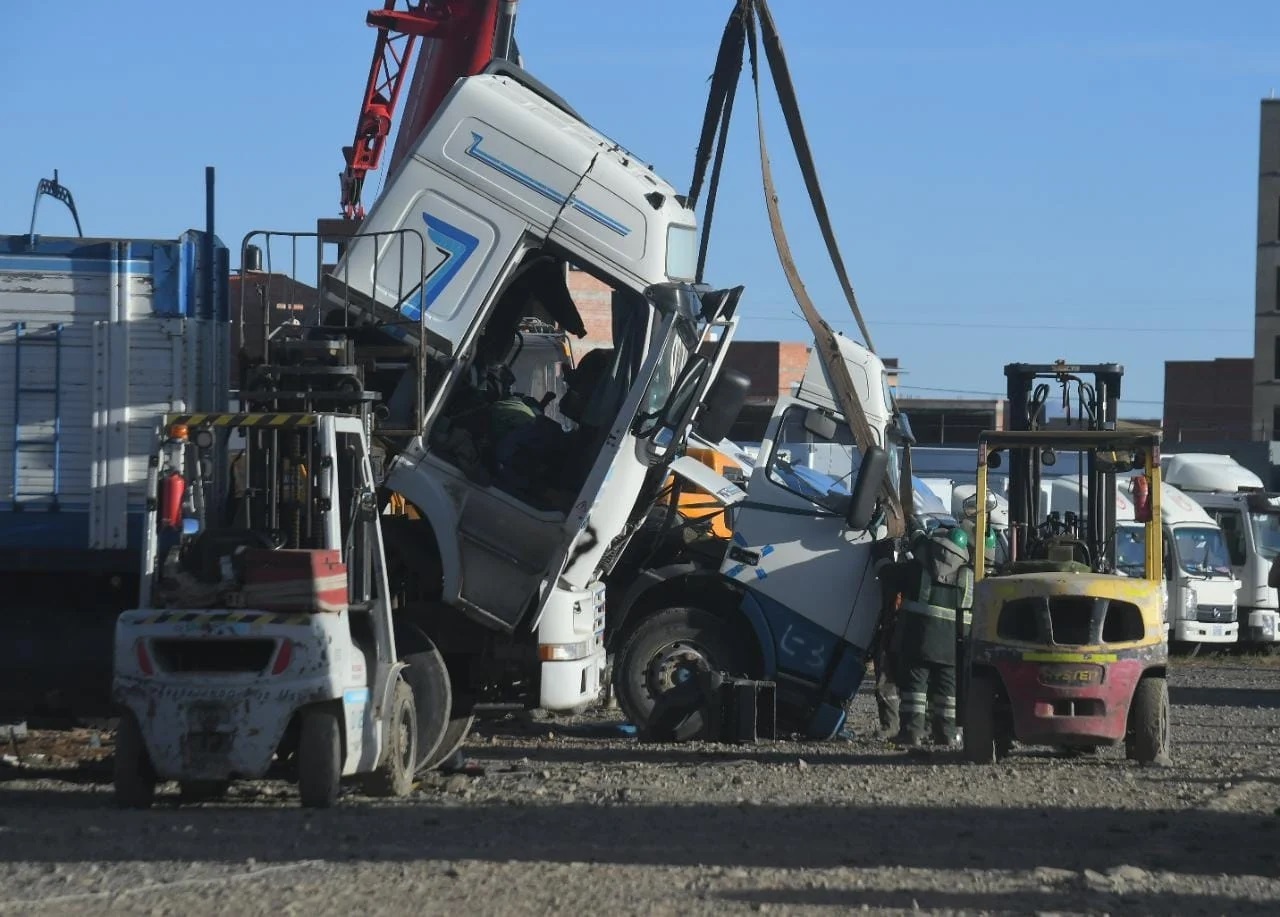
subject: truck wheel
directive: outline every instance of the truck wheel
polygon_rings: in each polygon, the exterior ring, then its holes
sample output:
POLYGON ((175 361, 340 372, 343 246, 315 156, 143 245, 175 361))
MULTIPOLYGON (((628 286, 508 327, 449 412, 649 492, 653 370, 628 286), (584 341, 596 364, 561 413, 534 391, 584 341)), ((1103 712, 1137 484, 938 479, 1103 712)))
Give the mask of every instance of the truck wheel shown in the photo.
POLYGON ((993 764, 1002 756, 1001 743, 997 734, 996 715, 996 691, 993 679, 985 675, 974 675, 971 680, 964 705, 963 744, 965 759, 976 764, 993 764))
POLYGON ((401 679, 397 678, 387 720, 383 751, 377 770, 363 780, 364 787, 368 795, 390 797, 403 797, 411 791, 419 759, 417 747, 417 717, 412 689, 401 679))
POLYGON ((124 711, 119 718, 115 739, 114 760, 114 789, 116 802, 122 807, 142 809, 150 808, 154 800, 157 778, 143 739, 139 724, 131 711, 124 711))
POLYGON ((230 786, 230 781, 222 780, 204 780, 202 781, 187 781, 179 783, 179 798, 180 804, 187 805, 220 800, 226 796, 230 786))
MULTIPOLYGON (((629 721, 642 730, 647 726, 657 697, 692 682, 699 670, 724 671, 740 675, 748 670, 747 654, 732 632, 730 623, 715 614, 696 608, 672 608, 648 616, 636 626, 624 643, 614 669, 614 688, 619 704, 629 721)), ((697 732, 702 726, 700 714, 695 714, 681 730, 697 732)))
POLYGON ((451 680, 443 657, 433 645, 426 650, 406 654, 401 658, 407 665, 400 675, 412 691, 416 720, 417 761, 414 770, 415 774, 434 765, 433 759, 439 747, 443 744, 451 722, 453 703, 451 680))
POLYGON ((1169 764, 1169 698, 1166 678, 1158 676, 1148 676, 1139 681, 1130 705, 1128 728, 1126 736, 1126 757, 1143 764, 1169 764))
POLYGON ((298 783, 302 805, 309 808, 329 808, 337 801, 342 770, 342 718, 331 707, 311 707, 301 711, 297 759, 298 783))

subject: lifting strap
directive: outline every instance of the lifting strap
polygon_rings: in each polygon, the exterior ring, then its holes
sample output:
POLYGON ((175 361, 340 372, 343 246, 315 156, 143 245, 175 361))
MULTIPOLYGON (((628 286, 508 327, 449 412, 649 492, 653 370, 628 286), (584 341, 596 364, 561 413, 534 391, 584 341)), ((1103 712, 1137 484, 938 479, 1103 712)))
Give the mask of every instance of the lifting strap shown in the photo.
MULTIPOLYGON (((764 36, 765 53, 801 171, 832 262, 869 351, 875 351, 836 242, 801 119, 794 90, 779 37, 766 0, 737 0, 722 38, 694 167, 688 206, 694 207, 712 151, 712 137, 717 135, 717 145, 704 216, 697 277, 701 281, 724 148, 743 47, 749 52, 757 116, 757 128, 764 194, 773 239, 791 290, 814 336, 815 344, 834 389, 835 398, 861 452, 879 443, 870 426, 839 348, 837 336, 812 302, 800 276, 784 230, 767 147, 760 95, 756 24, 757 16, 764 36)), ((886 523, 891 537, 901 536, 905 530, 902 501, 887 479, 881 483, 882 500, 887 508, 886 523)), ((904 494, 910 482, 904 482, 904 494)))

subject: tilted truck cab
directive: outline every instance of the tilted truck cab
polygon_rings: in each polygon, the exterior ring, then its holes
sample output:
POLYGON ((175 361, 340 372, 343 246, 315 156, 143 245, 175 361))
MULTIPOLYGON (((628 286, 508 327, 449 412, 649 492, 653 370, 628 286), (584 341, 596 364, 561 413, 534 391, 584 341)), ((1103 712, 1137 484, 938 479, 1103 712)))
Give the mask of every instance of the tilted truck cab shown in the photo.
POLYGON ((330 319, 376 329, 375 344, 391 338, 417 349, 421 370, 379 380, 391 422, 401 427, 416 400, 421 433, 394 442, 383 487, 408 501, 407 520, 387 527, 389 550, 409 573, 399 622, 444 653, 456 683, 453 696, 529 703, 569 710, 596 700, 604 667, 604 577, 652 500, 712 384, 730 334, 710 341, 708 329, 731 318, 741 289, 722 291, 692 285, 697 244, 695 215, 650 166, 585 124, 564 102, 523 72, 505 64, 458 82, 320 286, 330 319), (587 330, 564 282, 569 270, 583 270, 610 288, 609 344, 582 355, 565 377, 567 391, 553 405, 570 424, 548 424, 527 392, 486 390, 476 380, 502 371, 523 320, 537 316, 581 337, 587 330), (423 245, 404 244, 408 231, 422 234, 423 245))

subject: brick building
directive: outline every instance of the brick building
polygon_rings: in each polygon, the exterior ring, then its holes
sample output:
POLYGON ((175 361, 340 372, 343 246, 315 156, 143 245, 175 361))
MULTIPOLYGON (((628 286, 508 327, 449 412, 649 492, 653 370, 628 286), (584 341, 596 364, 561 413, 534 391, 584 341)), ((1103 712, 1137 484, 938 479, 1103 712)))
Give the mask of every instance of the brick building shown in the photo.
POLYGON ((1166 443, 1173 444, 1185 441, 1248 441, 1262 438, 1258 420, 1252 416, 1251 401, 1254 379, 1254 360, 1247 357, 1195 361, 1166 361, 1164 379, 1164 435, 1166 443))

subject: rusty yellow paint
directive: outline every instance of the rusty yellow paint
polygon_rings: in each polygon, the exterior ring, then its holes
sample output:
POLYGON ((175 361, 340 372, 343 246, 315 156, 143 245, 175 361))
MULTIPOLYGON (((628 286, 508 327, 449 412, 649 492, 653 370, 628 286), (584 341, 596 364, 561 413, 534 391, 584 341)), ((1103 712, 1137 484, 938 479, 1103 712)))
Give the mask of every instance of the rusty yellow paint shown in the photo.
POLYGON ((1023 653, 1021 657, 1023 661, 1053 663, 1104 663, 1117 661, 1119 657, 1116 653, 1068 652, 1048 652, 1033 651, 1023 653))
POLYGON ((1006 603, 1027 597, 1072 596, 1109 599, 1128 602, 1138 607, 1142 616, 1144 635, 1141 639, 1108 645, 1109 647, 1130 648, 1162 642, 1164 638, 1160 584, 1151 580, 1108 574, 1082 573, 1030 573, 989 577, 975 584, 972 633, 976 639, 989 643, 1008 644, 1013 642, 997 635, 999 614, 1006 603))

